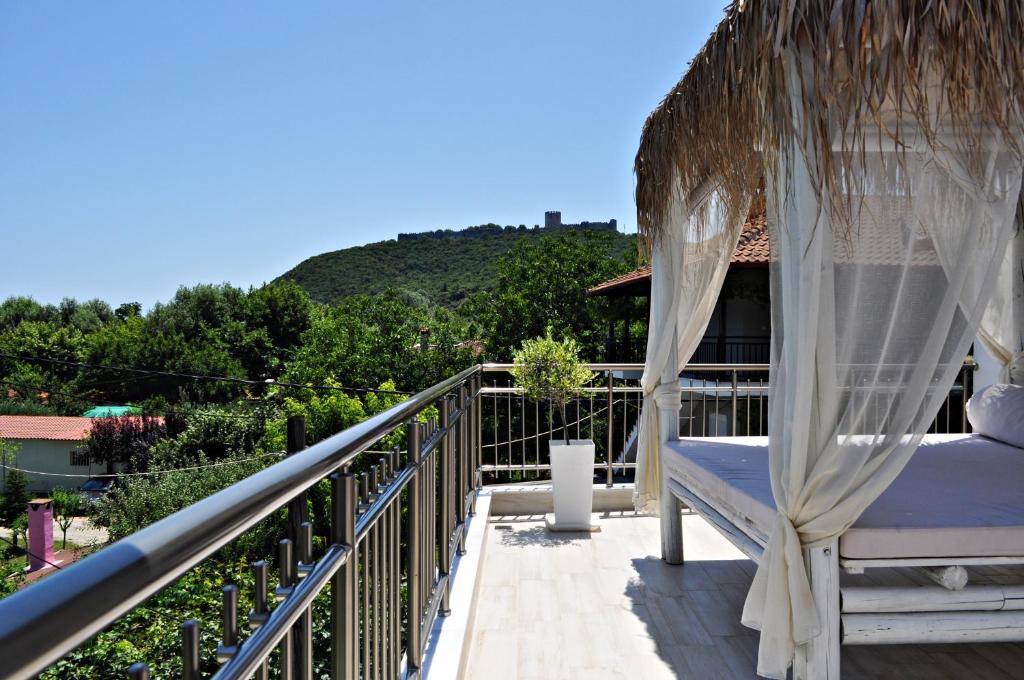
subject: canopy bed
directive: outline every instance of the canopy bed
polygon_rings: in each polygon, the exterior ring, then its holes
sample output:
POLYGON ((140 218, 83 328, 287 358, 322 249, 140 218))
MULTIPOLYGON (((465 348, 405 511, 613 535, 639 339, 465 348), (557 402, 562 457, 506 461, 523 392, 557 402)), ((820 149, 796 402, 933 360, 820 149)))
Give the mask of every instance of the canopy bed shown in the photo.
POLYGON ((838 678, 840 642, 953 641, 980 627, 995 631, 974 639, 1024 639, 1019 590, 977 593, 962 583, 963 564, 1024 562, 1024 503, 1014 487, 1024 480, 1024 449, 979 436, 948 438, 924 436, 976 336, 1004 364, 1003 382, 1019 380, 1024 318, 1019 204, 1024 153, 1024 10, 1017 2, 945 1, 890 3, 849 0, 750 1, 734 3, 686 74, 646 121, 636 162, 638 223, 651 248, 652 294, 635 504, 661 515, 663 556, 669 563, 683 563, 680 502, 705 515, 759 564, 743 613, 743 623, 760 630, 758 673, 782 679, 792 663, 796 678, 838 678), (679 372, 704 333, 744 220, 754 203, 765 203, 771 248, 772 334, 768 438, 742 441, 678 438, 679 372), (840 594, 839 572, 894 564, 924 567, 942 584, 914 592, 840 594), (938 492, 959 494, 963 509, 935 505, 938 492), (994 483, 1002 504, 978 491, 982 482, 994 483))

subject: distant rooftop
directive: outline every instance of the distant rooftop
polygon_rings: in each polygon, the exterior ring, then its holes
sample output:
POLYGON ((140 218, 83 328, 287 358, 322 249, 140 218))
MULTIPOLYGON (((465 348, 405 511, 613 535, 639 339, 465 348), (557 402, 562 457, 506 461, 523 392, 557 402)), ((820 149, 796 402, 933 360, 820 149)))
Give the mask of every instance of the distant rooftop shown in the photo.
POLYGON ((84 439, 91 429, 93 421, 89 418, 83 417, 39 416, 0 416, 0 438, 9 439, 24 439, 74 441, 80 441, 84 439))
MULTIPOLYGON (((730 265, 749 266, 766 266, 770 260, 768 232, 764 213, 750 216, 744 226, 736 247, 730 259, 730 265)), ((645 265, 635 270, 601 283, 589 289, 586 294, 594 296, 649 295, 651 271, 650 265, 645 265)))

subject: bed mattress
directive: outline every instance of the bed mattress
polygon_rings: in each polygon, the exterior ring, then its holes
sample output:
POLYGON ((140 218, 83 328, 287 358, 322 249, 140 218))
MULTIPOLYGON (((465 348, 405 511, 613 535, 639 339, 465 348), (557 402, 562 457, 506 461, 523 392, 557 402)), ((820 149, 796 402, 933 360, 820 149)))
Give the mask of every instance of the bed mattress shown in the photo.
MULTIPOLYGON (((910 462, 890 487, 862 515, 840 539, 840 556, 855 559, 1024 556, 1024 450, 977 435, 927 435, 910 462)), ((775 509, 769 479, 767 437, 716 437, 712 438, 684 438, 666 445, 664 460, 669 475, 727 516, 745 518, 765 537, 773 526, 775 509)))

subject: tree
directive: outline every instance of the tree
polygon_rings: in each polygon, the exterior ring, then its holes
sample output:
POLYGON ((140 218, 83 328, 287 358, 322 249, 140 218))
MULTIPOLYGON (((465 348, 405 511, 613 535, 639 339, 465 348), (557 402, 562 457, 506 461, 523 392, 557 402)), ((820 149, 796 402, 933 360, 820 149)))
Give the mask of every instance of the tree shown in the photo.
POLYGON ((11 540, 14 548, 17 550, 20 538, 25 538, 26 548, 28 543, 27 539, 28 521, 27 511, 23 511, 14 518, 8 525, 11 532, 11 540))
POLYGON ((115 309, 114 313, 117 318, 124 321, 130 318, 141 316, 142 310, 142 305, 138 302, 124 302, 115 309))
POLYGON ((114 475, 116 463, 128 465, 129 471, 145 471, 148 467, 148 455, 150 447, 166 436, 166 427, 160 419, 146 416, 125 416, 112 418, 97 418, 93 420, 86 448, 91 462, 105 464, 107 475, 114 475))
POLYGON ((0 332, 15 329, 22 321, 47 322, 57 321, 57 309, 52 305, 43 306, 30 297, 22 296, 12 296, 0 303, 0 332))
POLYGON ((378 296, 357 296, 345 299, 336 306, 316 308, 310 327, 304 334, 284 375, 285 379, 306 384, 322 384, 332 380, 347 386, 366 387, 393 380, 400 391, 416 391, 472 364, 476 358, 470 346, 462 343, 471 339, 465 319, 442 309, 431 311, 408 303, 400 291, 389 290, 378 296), (429 328, 431 350, 420 352, 420 330, 429 328))
POLYGON ((0 465, 2 465, 3 471, 5 493, 0 501, 0 522, 3 526, 11 528, 18 516, 25 513, 27 504, 30 499, 27 489, 28 480, 25 474, 15 467, 8 467, 16 462, 17 446, 0 438, 0 465))
POLYGON ((553 235, 521 240, 497 265, 497 277, 493 291, 479 294, 467 301, 464 312, 480 323, 488 356, 492 360, 509 360, 514 350, 526 340, 543 335, 547 327, 551 327, 555 336, 573 336, 579 343, 582 356, 592 361, 603 355, 607 300, 586 296, 586 289, 632 268, 630 258, 615 256, 617 240, 610 233, 571 230, 553 235))
POLYGON ((51 492, 50 496, 53 501, 53 509, 55 521, 62 532, 62 549, 66 548, 66 535, 75 517, 82 514, 83 508, 82 498, 79 492, 56 486, 51 492))
POLYGON ((573 339, 567 338, 560 342, 553 339, 549 329, 544 337, 526 341, 513 357, 515 365, 509 372, 528 398, 545 401, 556 407, 560 415, 565 445, 569 445, 569 433, 566 409, 568 401, 582 393, 583 389, 596 376, 579 359, 579 346, 573 339))

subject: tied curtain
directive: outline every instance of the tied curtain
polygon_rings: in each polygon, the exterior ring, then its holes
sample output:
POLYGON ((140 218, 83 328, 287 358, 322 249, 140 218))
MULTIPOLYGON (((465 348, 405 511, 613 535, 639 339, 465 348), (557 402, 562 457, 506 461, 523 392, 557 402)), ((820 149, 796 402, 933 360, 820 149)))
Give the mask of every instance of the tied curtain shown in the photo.
POLYGON ((978 337, 988 352, 1000 362, 1001 368, 1000 382, 1024 385, 1024 224, 1019 203, 1016 222, 1016 232, 1007 250, 999 271, 998 282, 988 307, 983 317, 978 337))
POLYGON ((680 400, 679 373, 698 346, 713 312, 731 257, 741 233, 746 212, 732 216, 714 192, 688 202, 678 189, 673 195, 667 219, 669 223, 652 245, 651 306, 646 361, 642 377, 643 403, 640 420, 634 502, 635 509, 654 515, 659 514, 662 489, 661 468, 662 431, 666 425, 672 425, 673 432, 678 425, 662 423, 661 408, 678 415, 680 400))
POLYGON ((761 630, 757 673, 770 678, 784 678, 797 646, 822 632, 805 567, 803 549, 831 545, 893 481, 912 455, 944 401, 981 324, 1011 238, 1021 182, 1021 161, 992 144, 966 152, 933 134, 927 143, 908 141, 909 132, 897 147, 877 131, 865 133, 855 162, 841 169, 832 190, 817 170, 813 134, 796 135, 765 179, 771 254, 772 341, 769 422, 769 468, 778 517, 744 605, 743 624, 761 630))

